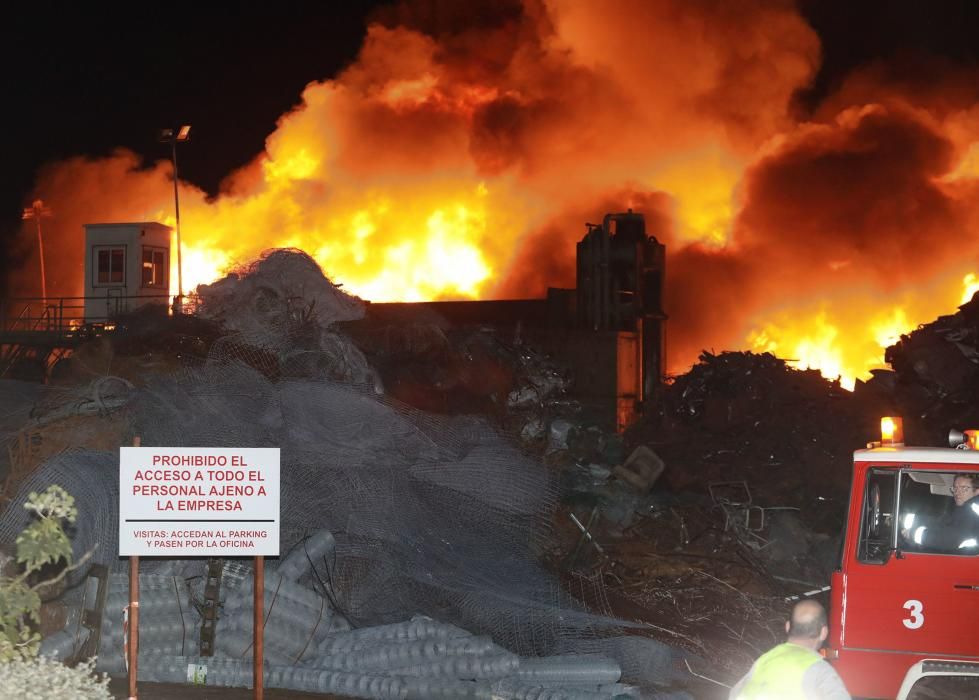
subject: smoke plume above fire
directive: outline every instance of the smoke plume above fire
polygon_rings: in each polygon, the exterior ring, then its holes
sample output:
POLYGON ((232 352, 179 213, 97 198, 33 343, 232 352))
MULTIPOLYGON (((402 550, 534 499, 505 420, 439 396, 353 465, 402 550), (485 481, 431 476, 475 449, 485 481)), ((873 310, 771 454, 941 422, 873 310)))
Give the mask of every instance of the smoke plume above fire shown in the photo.
MULTIPOLYGON (((940 83, 895 64, 875 63, 852 74, 814 109, 803 111, 797 98, 820 69, 821 43, 791 2, 747 2, 525 0, 511 3, 407 2, 382 10, 370 24, 357 59, 341 73, 310 84, 268 137, 264 154, 227 178, 216 198, 180 181, 184 289, 191 290, 271 247, 297 246, 314 256, 332 280, 373 301, 540 297, 548 286, 574 286, 574 244, 603 213, 631 208, 647 215, 647 230, 666 244, 670 370, 685 371, 703 348, 769 351, 850 383, 882 363, 883 349, 912 327, 954 310, 977 286, 976 238, 979 233, 979 106, 974 97, 975 74, 949 65, 940 83)), ((44 167, 34 190, 59 213, 44 233, 51 249, 78 253, 48 258, 48 294, 80 295, 82 286, 82 223, 155 220, 174 223, 170 162, 145 163, 122 150, 104 159, 77 158, 44 167)), ((33 277, 27 270, 14 285, 30 290, 33 277)), ((207 149, 203 140, 185 147, 207 149)))

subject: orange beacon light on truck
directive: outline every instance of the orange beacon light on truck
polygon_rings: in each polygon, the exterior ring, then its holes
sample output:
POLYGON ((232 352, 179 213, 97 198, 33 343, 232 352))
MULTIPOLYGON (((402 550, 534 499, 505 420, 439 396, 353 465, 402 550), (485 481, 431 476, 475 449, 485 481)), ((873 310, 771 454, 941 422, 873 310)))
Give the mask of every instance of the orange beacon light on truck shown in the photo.
POLYGON ((903 422, 901 417, 886 416, 881 418, 881 446, 900 446, 904 444, 903 426, 903 422))

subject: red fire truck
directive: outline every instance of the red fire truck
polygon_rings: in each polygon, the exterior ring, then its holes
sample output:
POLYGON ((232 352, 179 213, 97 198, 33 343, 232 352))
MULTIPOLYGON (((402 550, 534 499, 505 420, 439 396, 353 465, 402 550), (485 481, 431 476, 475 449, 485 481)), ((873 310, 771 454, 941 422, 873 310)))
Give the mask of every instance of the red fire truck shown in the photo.
MULTIPOLYGON (((884 418, 881 441, 854 453, 852 488, 840 567, 832 576, 829 646, 825 653, 840 674, 853 697, 904 698, 919 679, 928 676, 979 676, 979 544, 967 538, 953 548, 931 546, 920 536, 926 526, 941 527, 958 502, 952 498, 957 475, 974 472, 979 477, 979 431, 951 432, 949 448, 905 447, 900 419, 884 418)), ((979 678, 961 680, 975 693, 979 678)))

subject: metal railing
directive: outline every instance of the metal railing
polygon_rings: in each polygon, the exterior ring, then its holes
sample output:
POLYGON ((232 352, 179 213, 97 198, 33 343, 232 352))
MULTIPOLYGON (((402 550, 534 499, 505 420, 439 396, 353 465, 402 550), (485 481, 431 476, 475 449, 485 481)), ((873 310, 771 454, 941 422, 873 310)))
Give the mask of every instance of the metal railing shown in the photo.
POLYGON ((155 304, 167 309, 167 313, 171 313, 171 296, 166 294, 156 295, 79 297, 25 297, 0 300, 0 332, 28 332, 62 334, 72 334, 85 328, 98 327, 110 327, 123 315, 135 311, 148 304, 155 304))

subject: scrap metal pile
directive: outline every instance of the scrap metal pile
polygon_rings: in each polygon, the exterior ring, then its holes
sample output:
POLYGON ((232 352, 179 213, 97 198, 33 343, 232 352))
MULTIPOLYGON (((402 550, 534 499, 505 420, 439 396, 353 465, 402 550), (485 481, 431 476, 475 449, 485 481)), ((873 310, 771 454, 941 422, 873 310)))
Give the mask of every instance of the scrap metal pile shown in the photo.
POLYGON ((912 419, 907 435, 909 444, 943 444, 950 427, 976 425, 979 418, 979 403, 975 398, 979 393, 979 299, 975 297, 961 306, 955 314, 943 316, 901 337, 897 343, 886 350, 885 358, 893 371, 876 371, 871 381, 857 383, 856 392, 886 397, 898 411, 912 419))
MULTIPOLYGON (((25 448, 18 458, 21 483, 0 517, 0 545, 9 546, 25 524, 25 495, 57 482, 75 497, 80 517, 71 534, 75 558, 94 550, 92 562, 106 567, 101 590, 83 568, 68 576, 70 587, 56 602, 64 611, 63 634, 51 634, 46 648, 69 657, 85 650, 98 654, 100 667, 121 674, 122 571, 127 562, 118 558, 118 452, 100 445, 107 433, 120 445, 139 437, 143 446, 281 447, 281 527, 283 559, 267 580, 266 684, 362 697, 610 698, 644 692, 655 697, 688 697, 666 691, 680 675, 682 653, 645 636, 640 625, 592 611, 582 599, 602 596, 600 583, 580 585, 571 595, 542 561, 558 544, 552 520, 562 495, 557 475, 514 445, 484 418, 427 414, 385 397, 381 383, 359 349, 334 327, 336 321, 361 314, 360 302, 340 292, 304 253, 277 250, 246 270, 200 292, 199 314, 228 331, 209 346, 204 362, 156 373, 135 372, 111 383, 111 395, 93 391, 92 384, 51 388, 32 406, 25 424, 4 436, 25 448)), ((227 562, 221 591, 208 603, 208 568, 202 559, 143 561, 145 599, 140 629, 141 667, 151 678, 236 685, 249 682, 247 641, 251 613, 246 573, 227 562), (218 608, 212 656, 200 658, 201 622, 208 604, 218 608)))
MULTIPOLYGON (((343 324, 364 315, 361 302, 338 291, 305 253, 275 250, 253 266, 201 291, 195 323, 166 342, 182 359, 160 358, 150 328, 130 336, 124 357, 119 346, 80 351, 60 374, 60 388, 0 382, 8 494, 12 499, 0 517, 0 545, 9 545, 25 523, 25 494, 57 482, 75 496, 81 515, 72 536, 76 559, 94 548, 94 561, 107 567, 97 623, 82 614, 100 596, 82 570, 71 576, 45 648, 63 657, 98 652, 102 669, 122 674, 121 637, 124 582, 117 551, 118 447, 139 435, 143 445, 282 447, 282 563, 267 588, 267 684, 361 697, 610 697, 639 692, 662 698, 697 675, 727 681, 742 673, 758 654, 779 641, 791 597, 820 593, 834 564, 848 495, 852 451, 874 437, 880 415, 903 414, 909 443, 941 444, 947 428, 979 425, 979 304, 975 302, 908 335, 886 352, 893 371, 878 371, 853 392, 765 353, 703 353, 698 364, 647 399, 644 417, 623 436, 595 423, 574 395, 574 375, 522 340, 486 328, 455 330, 439 318, 423 318, 350 336, 343 324)), ((247 565, 227 561, 220 593, 208 592, 209 570, 203 560, 146 560, 141 647, 147 679, 248 685, 250 612, 247 565), (202 656, 200 628, 209 605, 218 609, 211 656, 202 656)))
POLYGON ((860 447, 875 426, 876 406, 812 372, 794 370, 772 355, 744 353, 703 354, 697 366, 662 389, 644 418, 625 435, 623 449, 609 449, 616 439, 592 428, 591 449, 574 439, 567 450, 551 450, 546 458, 565 474, 563 529, 566 545, 554 565, 601 581, 612 613, 642 622, 662 641, 686 648, 711 664, 691 663, 693 672, 728 682, 739 676, 758 655, 779 642, 790 597, 820 591, 828 582, 846 506, 852 449, 860 447), (645 470, 636 468, 637 460, 647 462, 645 470))
MULTIPOLYGON (((694 670, 729 682, 745 671, 757 655, 781 640, 787 607, 800 595, 824 596, 836 559, 848 500, 852 452, 877 436, 881 415, 902 415, 908 444, 944 445, 949 428, 979 426, 979 301, 973 299, 958 310, 904 336, 885 353, 892 370, 876 370, 851 393, 813 371, 797 371, 772 355, 741 352, 703 353, 698 364, 659 390, 642 420, 628 432, 618 459, 609 459, 609 450, 563 450, 548 456, 566 475, 563 565, 604 581, 611 611, 647 623, 660 640, 687 648, 714 663, 694 670), (653 450, 664 467, 655 486, 644 488, 616 476, 622 465, 621 455, 638 446, 653 450)), ((611 443, 614 436, 603 435, 592 444, 611 443)))
POLYGON ((694 654, 687 660, 695 673, 729 679, 743 672, 757 655, 780 641, 789 597, 824 588, 834 562, 848 495, 852 451, 872 436, 888 402, 876 392, 851 393, 813 371, 797 371, 772 355, 735 352, 703 355, 690 372, 676 378, 648 401, 645 417, 622 437, 595 421, 575 395, 573 368, 560 367, 522 338, 485 328, 454 329, 433 319, 406 319, 413 333, 391 339, 380 351, 376 342, 363 347, 390 384, 410 374, 414 387, 438 384, 449 398, 444 403, 479 405, 526 450, 543 461, 559 484, 560 505, 553 513, 558 539, 545 554, 550 567, 594 609, 637 622, 650 635, 694 654), (508 382, 471 383, 472 367, 483 368, 477 376, 508 377, 508 382), (439 338, 423 346, 404 340, 408 338, 439 338))

